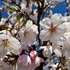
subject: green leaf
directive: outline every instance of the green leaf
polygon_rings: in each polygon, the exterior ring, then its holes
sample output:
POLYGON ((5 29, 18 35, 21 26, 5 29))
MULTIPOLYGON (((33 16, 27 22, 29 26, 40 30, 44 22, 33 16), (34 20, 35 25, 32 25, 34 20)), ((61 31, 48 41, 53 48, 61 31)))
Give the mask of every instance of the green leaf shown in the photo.
POLYGON ((16 16, 17 20, 19 20, 22 16, 19 12, 16 16))
POLYGON ((64 55, 62 58, 61 56, 61 62, 64 66, 66 62, 66 59, 64 55))
POLYGON ((27 21, 28 20, 22 20, 22 26, 26 26, 25 25, 27 21))
POLYGON ((10 10, 15 11, 18 9, 16 8, 14 8, 16 7, 8 4, 6 4, 6 8, 10 10))
POLYGON ((0 28, 0 30, 5 30, 9 28, 5 25, 1 25, 0 28))

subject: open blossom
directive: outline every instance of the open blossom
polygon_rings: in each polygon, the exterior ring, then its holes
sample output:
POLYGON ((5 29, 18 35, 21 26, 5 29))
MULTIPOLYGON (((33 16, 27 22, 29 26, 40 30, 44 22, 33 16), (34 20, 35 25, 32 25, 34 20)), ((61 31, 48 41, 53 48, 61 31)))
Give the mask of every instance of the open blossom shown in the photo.
POLYGON ((31 60, 29 56, 24 54, 20 56, 19 57, 17 61, 17 64, 22 67, 27 67, 25 66, 31 65, 31 60))
POLYGON ((58 49, 53 49, 52 46, 41 46, 40 49, 43 49, 43 52, 42 52, 45 58, 46 57, 51 57, 51 56, 54 52, 56 56, 61 57, 62 55, 61 51, 58 49))
POLYGON ((19 50, 20 46, 21 47, 20 43, 17 39, 13 37, 8 35, 3 34, 1 35, 0 36, 0 52, 3 52, 5 50, 9 51, 15 54, 18 54, 19 50))
POLYGON ((38 66, 39 66, 42 61, 42 59, 41 58, 37 56, 37 52, 33 50, 33 51, 30 52, 30 56, 28 55, 22 54, 24 55, 19 56, 18 60, 17 61, 17 65, 20 70, 24 70, 22 69, 27 70, 33 70, 38 66))
POLYGON ((32 23, 33 22, 29 20, 29 22, 28 20, 25 26, 25 27, 22 28, 19 32, 19 34, 22 46, 23 45, 31 45, 36 41, 36 37, 38 33, 37 27, 38 29, 38 27, 32 23))
POLYGON ((50 17, 52 18, 44 18, 40 23, 42 29, 40 33, 40 38, 42 41, 46 41, 50 40, 53 44, 57 44, 56 43, 61 37, 65 31, 65 26, 66 25, 62 24, 61 20, 62 16, 59 14, 55 14, 50 17))
POLYGON ((31 66, 31 60, 29 56, 30 55, 26 55, 24 54, 20 56, 19 57, 17 61, 17 69, 20 70, 24 70, 22 69, 27 70, 32 70, 30 66, 31 66))
POLYGON ((24 14, 25 11, 28 15, 29 14, 31 13, 31 5, 29 4, 28 6, 26 2, 22 2, 21 5, 21 10, 24 14))
POLYGON ((50 57, 53 52, 53 50, 52 46, 41 46, 40 49, 43 49, 43 52, 42 52, 45 58, 46 57, 50 57))

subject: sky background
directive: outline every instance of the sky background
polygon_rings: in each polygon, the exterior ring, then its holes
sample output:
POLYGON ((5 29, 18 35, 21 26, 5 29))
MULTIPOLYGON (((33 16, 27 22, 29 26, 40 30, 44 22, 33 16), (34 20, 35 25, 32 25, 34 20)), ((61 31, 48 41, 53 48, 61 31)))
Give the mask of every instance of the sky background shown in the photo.
MULTIPOLYGON (((66 7, 65 2, 61 2, 59 3, 55 6, 55 8, 50 9, 54 12, 52 13, 61 13, 63 16, 66 11, 66 7)), ((8 15, 6 12, 7 11, 2 11, 1 14, 2 12, 2 17, 6 18, 8 15)), ((3 0, 0 0, 0 6, 4 5, 2 1, 3 0)))

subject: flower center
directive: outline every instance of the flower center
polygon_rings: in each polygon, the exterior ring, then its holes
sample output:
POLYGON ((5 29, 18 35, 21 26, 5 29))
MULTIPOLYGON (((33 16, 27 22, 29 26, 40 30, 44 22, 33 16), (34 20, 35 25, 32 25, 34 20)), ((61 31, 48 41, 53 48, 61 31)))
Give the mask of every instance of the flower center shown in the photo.
POLYGON ((51 26, 49 29, 50 32, 52 33, 56 31, 56 27, 55 26, 54 27, 52 23, 51 26))
POLYGON ((29 31, 27 30, 24 31, 24 36, 26 37, 29 33, 29 31))
POLYGON ((3 38, 2 43, 4 46, 5 47, 7 47, 9 42, 8 39, 4 39, 3 38))

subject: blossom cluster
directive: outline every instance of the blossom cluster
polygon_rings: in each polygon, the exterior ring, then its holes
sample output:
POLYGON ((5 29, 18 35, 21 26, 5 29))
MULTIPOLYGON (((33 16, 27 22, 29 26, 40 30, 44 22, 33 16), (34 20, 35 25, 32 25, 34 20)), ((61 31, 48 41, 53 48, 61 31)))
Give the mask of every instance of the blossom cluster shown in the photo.
POLYGON ((8 1, 10 0, 5 0, 5 5, 4 9, 7 9, 8 13, 8 18, 1 18, 0 25, 0 64, 1 70, 13 70, 13 66, 14 68, 15 66, 16 70, 43 70, 41 69, 48 70, 67 70, 65 69, 69 70, 70 66, 70 42, 69 44, 70 40, 70 16, 62 16, 62 14, 58 13, 53 14, 52 12, 49 12, 49 14, 45 16, 41 17, 46 9, 49 7, 55 7, 55 5, 59 2, 65 1, 63 0, 30 0, 22 0, 21 3, 18 0, 13 1, 15 0, 8 1), (11 1, 14 4, 10 5, 11 1), (35 9, 32 8, 34 4, 35 8, 35 9), (43 1, 43 5, 42 3, 43 1), (20 6, 18 5, 20 4, 20 6))

